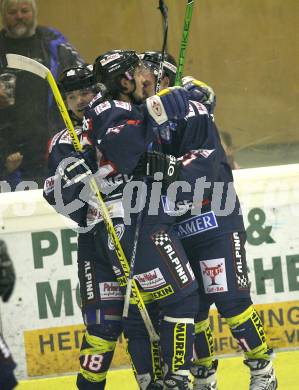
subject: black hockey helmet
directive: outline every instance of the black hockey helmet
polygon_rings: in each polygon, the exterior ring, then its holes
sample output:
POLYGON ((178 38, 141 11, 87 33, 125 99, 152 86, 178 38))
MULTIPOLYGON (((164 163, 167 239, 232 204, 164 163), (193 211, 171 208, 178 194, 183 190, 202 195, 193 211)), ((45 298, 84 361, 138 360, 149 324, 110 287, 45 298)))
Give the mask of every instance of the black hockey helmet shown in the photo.
POLYGON ((58 86, 60 91, 64 93, 82 89, 89 88, 95 86, 93 71, 93 65, 81 65, 83 66, 73 67, 66 69, 59 75, 58 82, 58 86))
POLYGON ((120 83, 120 78, 125 77, 130 80, 134 80, 134 72, 137 66, 141 64, 141 61, 136 52, 131 50, 112 50, 114 51, 109 51, 97 57, 94 64, 94 79, 98 82, 105 84, 107 88, 109 93, 114 97, 123 90, 120 83))
MULTIPOLYGON (((153 73, 157 78, 162 57, 162 52, 156 51, 148 51, 139 54, 139 58, 141 59, 145 66, 149 67, 153 73)), ((177 65, 176 61, 172 55, 165 53, 163 65, 163 75, 165 75, 169 78, 170 82, 170 86, 174 85, 177 69, 177 65)))

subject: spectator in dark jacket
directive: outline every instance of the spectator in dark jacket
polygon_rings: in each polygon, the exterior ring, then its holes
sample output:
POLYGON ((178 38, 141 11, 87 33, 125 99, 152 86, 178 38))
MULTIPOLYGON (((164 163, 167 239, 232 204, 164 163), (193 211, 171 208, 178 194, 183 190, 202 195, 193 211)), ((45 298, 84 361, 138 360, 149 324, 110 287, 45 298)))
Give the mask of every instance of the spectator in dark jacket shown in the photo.
MULTIPOLYGON (((8 253, 6 245, 4 241, 0 239, 0 296, 4 303, 8 301, 13 291, 16 277, 12 261, 8 253)), ((4 340, 3 336, 0 332, 0 390, 11 390, 15 388, 17 384, 17 381, 14 374, 14 369, 16 368, 16 364, 13 359, 10 351, 7 345, 4 340)))
MULTIPOLYGON (((0 72, 0 180, 6 180, 13 186, 21 179, 34 181, 41 185, 44 179, 45 161, 45 156, 47 144, 53 130, 63 126, 62 122, 51 93, 47 84, 44 80, 28 72, 6 68, 2 68, 0 72), (22 156, 19 167, 13 172, 7 172, 7 162, 17 153, 22 156), (13 96, 9 96, 1 84, 1 80, 11 77, 11 86, 13 90, 13 96)), ((77 66, 84 63, 78 53, 60 32, 52 28, 37 25, 37 13, 35 0, 2 0, 0 6, 3 28, 0 34, 0 54, 14 53, 26 56, 38 61, 50 69, 55 78, 66 68, 77 66)))

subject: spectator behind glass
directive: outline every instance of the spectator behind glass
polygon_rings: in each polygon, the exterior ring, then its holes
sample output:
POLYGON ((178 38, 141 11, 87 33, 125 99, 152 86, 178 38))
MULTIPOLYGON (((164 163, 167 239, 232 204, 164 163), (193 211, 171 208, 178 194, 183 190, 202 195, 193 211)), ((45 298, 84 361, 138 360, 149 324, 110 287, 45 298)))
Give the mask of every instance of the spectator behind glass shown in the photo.
MULTIPOLYGON (((45 176, 46 163, 45 158, 48 140, 51 136, 51 130, 64 126, 47 83, 42 79, 28 72, 5 68, 0 71, 0 180, 7 180, 13 189, 22 180, 32 180, 42 186, 45 176), (1 77, 12 77, 13 97, 9 97, 1 84, 1 77)), ((79 65, 84 62, 77 52, 60 32, 52 28, 37 25, 37 10, 35 0, 1 0, 0 9, 4 29, 0 33, 0 54, 14 53, 26 56, 38 61, 50 69, 55 78, 66 68, 79 65)))
MULTIPOLYGON (((6 245, 4 241, 0 239, 0 296, 3 302, 7 302, 13 292, 16 278, 15 273, 14 267, 10 257, 8 253, 6 245)), ((17 385, 17 381, 14 374, 14 370, 16 366, 9 349, 5 342, 3 337, 0 332, 0 390, 10 390, 14 389, 17 385)))
POLYGON ((222 145, 226 154, 228 162, 232 170, 233 169, 240 169, 240 167, 234 158, 234 149, 232 139, 232 137, 230 133, 226 131, 219 130, 219 131, 221 142, 222 145))

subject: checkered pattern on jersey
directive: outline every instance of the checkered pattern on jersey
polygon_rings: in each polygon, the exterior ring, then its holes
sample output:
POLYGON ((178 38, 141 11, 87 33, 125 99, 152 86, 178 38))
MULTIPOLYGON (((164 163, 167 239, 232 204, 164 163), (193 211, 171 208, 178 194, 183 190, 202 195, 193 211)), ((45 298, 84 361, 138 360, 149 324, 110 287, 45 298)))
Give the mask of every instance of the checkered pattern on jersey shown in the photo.
POLYGON ((237 283, 239 287, 240 288, 244 289, 249 287, 249 281, 247 275, 238 274, 236 275, 237 281, 237 283))
POLYGON ((167 242, 171 241, 168 235, 168 234, 163 231, 162 231, 155 233, 152 237, 154 242, 156 246, 161 246, 163 247, 167 242))

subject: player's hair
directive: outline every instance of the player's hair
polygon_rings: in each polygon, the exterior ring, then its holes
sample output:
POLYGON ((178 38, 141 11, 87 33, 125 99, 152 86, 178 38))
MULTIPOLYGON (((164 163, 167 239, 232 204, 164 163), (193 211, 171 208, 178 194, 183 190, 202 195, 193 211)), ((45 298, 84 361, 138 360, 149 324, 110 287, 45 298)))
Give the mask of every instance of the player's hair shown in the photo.
MULTIPOLYGON (((158 51, 149 51, 138 54, 141 60, 142 60, 145 66, 149 67, 155 76, 156 78, 159 72, 160 63, 162 59, 162 52, 158 51)), ((163 69, 163 76, 161 77, 167 76, 169 79, 169 86, 174 86, 177 69, 177 65, 176 61, 172 55, 166 52, 164 56, 163 69)))
POLYGON ((2 18, 3 18, 9 5, 12 3, 17 3, 26 2, 32 6, 34 16, 35 18, 37 14, 37 10, 36 1, 34 0, 1 0, 0 5, 0 11, 2 18))
POLYGON ((135 51, 129 50, 112 50, 114 51, 109 51, 97 57, 94 63, 94 73, 95 81, 98 82, 103 83, 106 87, 110 96, 117 99, 120 93, 124 92, 124 89, 121 84, 121 79, 125 77, 129 80, 135 82, 134 78, 134 74, 136 67, 140 64, 140 60, 138 56, 135 51))

